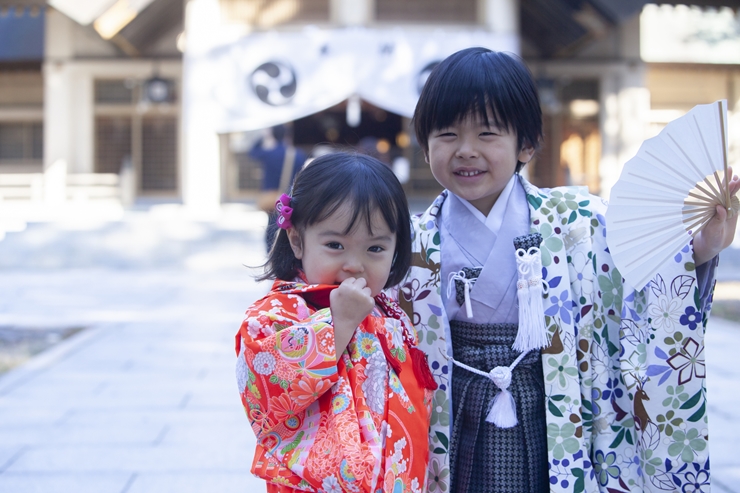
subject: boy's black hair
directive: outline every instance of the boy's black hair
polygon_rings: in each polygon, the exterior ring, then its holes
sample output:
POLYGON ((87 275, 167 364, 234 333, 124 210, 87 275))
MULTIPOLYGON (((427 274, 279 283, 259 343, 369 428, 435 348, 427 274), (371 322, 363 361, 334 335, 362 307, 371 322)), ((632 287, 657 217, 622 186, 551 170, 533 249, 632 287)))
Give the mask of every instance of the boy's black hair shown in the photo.
MULTIPOLYGON (((413 121, 417 140, 426 153, 428 149, 428 140, 431 133, 456 123, 470 114, 477 114, 489 125, 488 114, 492 115, 495 126, 516 131, 518 149, 528 146, 538 150, 542 137, 542 114, 537 89, 529 70, 521 59, 515 55, 478 47, 461 50, 451 55, 434 68, 424 86, 415 110, 413 121)), ((524 163, 519 163, 516 172, 520 170, 524 163)))
MULTIPOLYGON (((403 188, 390 168, 375 158, 361 154, 339 152, 321 156, 312 161, 297 174, 292 189, 290 206, 293 210, 290 221, 302 236, 306 228, 331 216, 341 205, 348 204, 352 209, 352 218, 344 235, 352 231, 358 220, 362 220, 372 235, 371 220, 374 211, 379 211, 391 231, 396 234, 396 244, 393 264, 385 288, 399 284, 405 276, 411 264, 411 237, 409 208, 403 188)), ((286 230, 280 229, 265 264, 265 271, 257 280, 276 279, 292 281, 302 267, 301 261, 294 256, 286 230)))

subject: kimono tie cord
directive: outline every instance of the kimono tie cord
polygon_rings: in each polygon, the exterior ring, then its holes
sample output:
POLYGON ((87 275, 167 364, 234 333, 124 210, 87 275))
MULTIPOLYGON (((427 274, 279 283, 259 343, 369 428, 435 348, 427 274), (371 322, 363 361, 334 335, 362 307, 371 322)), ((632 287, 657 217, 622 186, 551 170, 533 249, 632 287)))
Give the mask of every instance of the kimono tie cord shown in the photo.
POLYGON ((510 366, 498 366, 487 372, 482 371, 458 361, 448 355, 444 355, 447 359, 451 361, 456 365, 473 373, 490 379, 501 391, 494 397, 492 407, 486 418, 486 421, 494 424, 500 428, 510 428, 516 426, 518 422, 516 414, 516 406, 512 395, 508 390, 511 380, 513 370, 529 351, 521 352, 510 366))

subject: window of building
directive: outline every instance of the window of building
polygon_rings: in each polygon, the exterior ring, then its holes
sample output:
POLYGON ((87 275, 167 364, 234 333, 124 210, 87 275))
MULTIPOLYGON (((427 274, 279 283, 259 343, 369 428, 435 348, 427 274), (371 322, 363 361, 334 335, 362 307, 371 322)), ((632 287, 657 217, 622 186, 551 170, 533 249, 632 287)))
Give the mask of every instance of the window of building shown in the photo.
POLYGON ((0 122, 0 164, 13 163, 11 164, 40 163, 43 157, 43 126, 41 122, 0 122))
POLYGON ((176 85, 174 81, 158 78, 149 81, 131 79, 95 80, 95 173, 120 173, 123 168, 130 166, 136 178, 137 192, 146 196, 177 193, 179 180, 178 161, 178 131, 179 115, 177 105, 176 85), (156 91, 149 90, 153 80, 158 86, 156 91), (152 101, 152 94, 156 95, 157 102, 152 101))
POLYGON ((95 127, 95 171, 99 173, 119 173, 123 167, 131 160, 132 138, 132 127, 131 116, 97 116, 95 127))
POLYGON ((477 12, 478 0, 457 0, 453 2, 446 0, 375 0, 376 12, 376 20, 381 22, 406 23, 465 24, 477 24, 477 12))
POLYGON ((42 165, 43 153, 43 79, 40 71, 0 71, 0 164, 3 172, 12 170, 22 172, 40 171, 42 165))

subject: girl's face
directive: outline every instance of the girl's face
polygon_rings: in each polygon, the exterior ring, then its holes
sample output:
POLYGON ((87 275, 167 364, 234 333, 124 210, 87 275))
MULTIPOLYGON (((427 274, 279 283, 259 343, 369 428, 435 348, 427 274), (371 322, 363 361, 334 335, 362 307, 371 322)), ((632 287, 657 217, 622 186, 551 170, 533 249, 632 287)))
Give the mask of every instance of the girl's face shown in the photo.
POLYGON ((288 229, 288 235, 295 257, 301 261, 308 282, 312 284, 324 284, 337 285, 348 278, 364 278, 371 291, 373 297, 380 293, 387 281, 392 267, 396 244, 396 234, 391 231, 379 211, 374 211, 371 217, 372 223, 372 235, 361 217, 348 234, 344 234, 352 217, 352 208, 344 204, 325 220, 307 227, 302 235, 294 228, 288 229))
MULTIPOLYGON (((486 125, 484 120, 477 113, 468 116, 446 128, 433 131, 429 137, 427 159, 435 179, 444 187, 469 202, 486 216, 515 172, 517 161, 528 162, 534 154, 534 149, 530 147, 517 149, 517 136, 515 132, 486 125)), ((493 126, 493 117, 488 115, 489 124, 493 126)))

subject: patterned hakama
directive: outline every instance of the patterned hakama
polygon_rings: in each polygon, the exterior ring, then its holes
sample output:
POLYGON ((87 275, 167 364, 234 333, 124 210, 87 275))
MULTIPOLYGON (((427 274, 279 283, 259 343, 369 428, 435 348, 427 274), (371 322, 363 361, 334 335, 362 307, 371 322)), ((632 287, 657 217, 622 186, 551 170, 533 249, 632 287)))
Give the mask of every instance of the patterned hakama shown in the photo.
MULTIPOLYGON (((453 426, 450 453, 452 484, 456 492, 515 493, 537 493, 549 490, 548 459, 544 381, 540 350, 534 350, 527 354, 512 372, 512 380, 509 389, 515 401, 519 424, 506 430, 486 421, 494 397, 499 390, 490 379, 456 367, 452 373, 453 426)), ((486 372, 498 366, 509 366, 520 354, 510 348, 519 330, 517 324, 479 324, 457 321, 450 321, 454 360, 486 372)))

